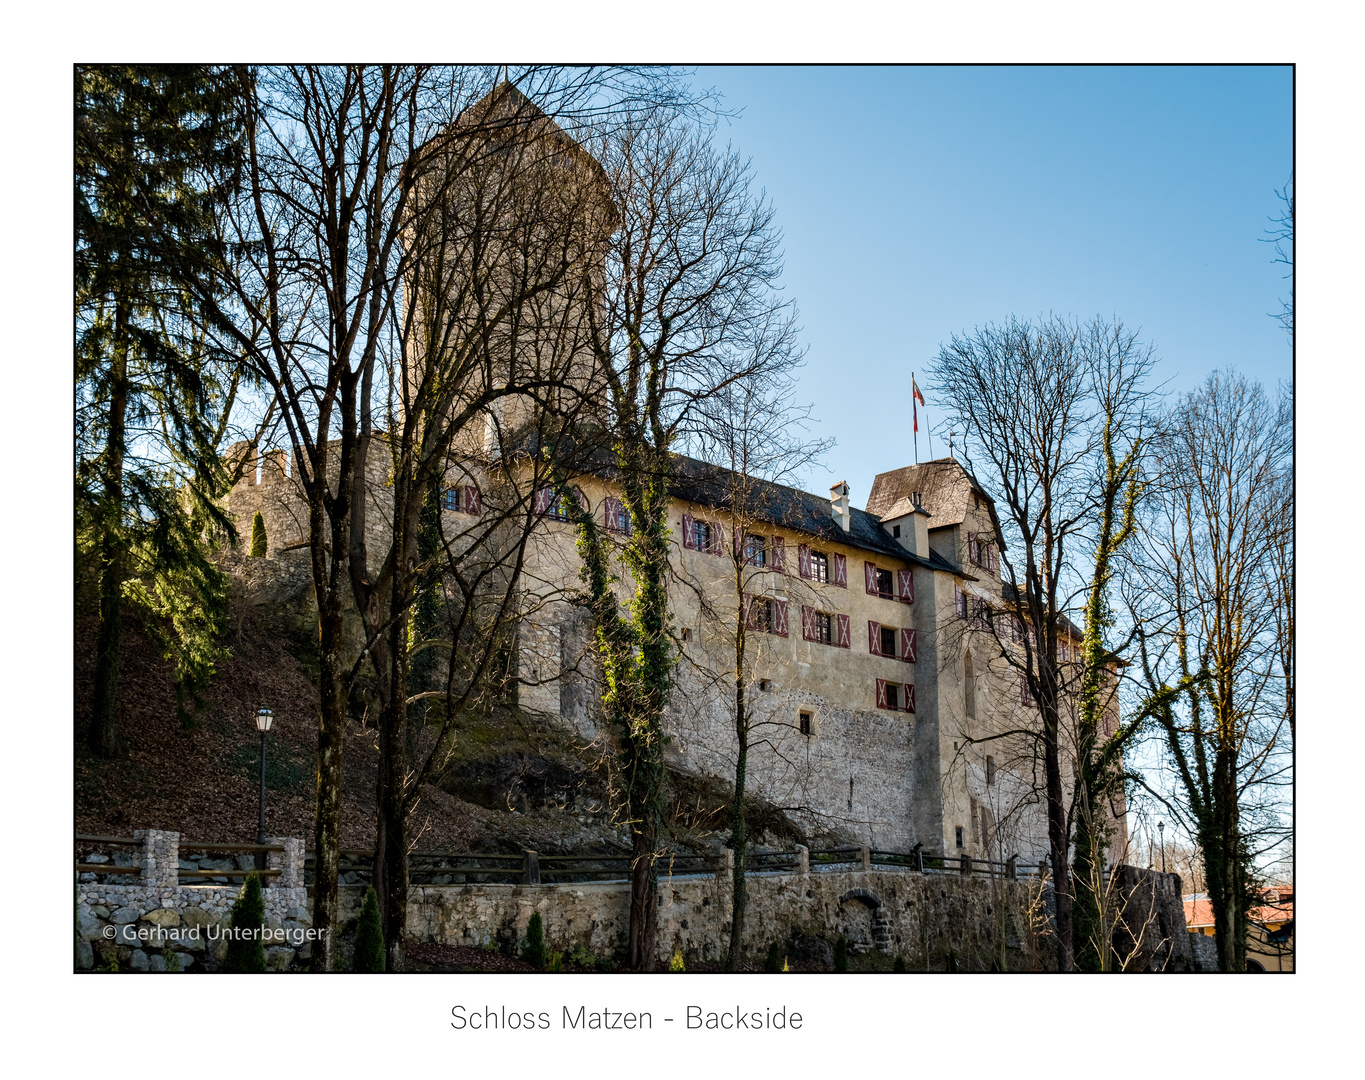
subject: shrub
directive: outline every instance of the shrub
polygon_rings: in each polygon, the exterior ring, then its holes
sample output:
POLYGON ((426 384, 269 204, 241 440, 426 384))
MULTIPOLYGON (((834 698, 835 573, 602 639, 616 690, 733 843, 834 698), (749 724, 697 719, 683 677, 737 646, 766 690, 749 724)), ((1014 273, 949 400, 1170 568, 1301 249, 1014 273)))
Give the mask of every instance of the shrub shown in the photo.
POLYGON ((165 961, 165 970, 170 973, 179 972, 181 969, 181 961, 179 952, 169 949, 165 949, 162 954, 165 961))
POLYGON ((250 557, 265 557, 267 553, 267 538, 262 513, 258 510, 254 515, 252 523, 252 533, 250 551, 250 557))
POLYGON ((386 955, 376 890, 371 885, 366 891, 358 921, 353 954, 352 971, 358 973, 381 973, 385 971, 386 955))
POLYGON ((847 972, 848 968, 848 958, 847 941, 846 936, 841 935, 835 945, 834 950, 834 970, 837 972, 847 972))
POLYGON ((534 912, 530 918, 527 929, 525 943, 522 949, 522 958, 538 970, 544 970, 548 957, 544 937, 542 917, 539 912, 534 912))
POLYGON ((681 947, 677 946, 673 952, 669 967, 669 972, 685 972, 685 966, 683 953, 681 947))
POLYGON ((222 966, 222 971, 236 973, 263 973, 266 969, 262 933, 265 915, 260 876, 254 870, 247 878, 240 894, 232 908, 229 926, 232 932, 222 966))
POLYGON ((903 955, 898 954, 895 958, 893 965, 893 972, 900 973, 906 972, 907 968, 905 959, 903 955))
POLYGON ((764 971, 768 973, 778 973, 782 972, 784 958, 782 949, 779 942, 774 941, 769 945, 764 964, 764 971))
POLYGON ((550 950, 547 955, 546 968, 547 972, 554 973, 559 973, 563 971, 563 954, 556 950, 550 950))

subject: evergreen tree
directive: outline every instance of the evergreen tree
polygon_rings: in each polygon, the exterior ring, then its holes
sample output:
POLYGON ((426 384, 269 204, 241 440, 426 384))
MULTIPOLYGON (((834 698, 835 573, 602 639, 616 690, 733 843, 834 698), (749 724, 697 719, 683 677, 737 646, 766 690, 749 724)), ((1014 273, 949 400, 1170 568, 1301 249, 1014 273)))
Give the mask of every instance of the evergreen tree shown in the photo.
POLYGON ((847 972, 847 940, 845 936, 841 935, 837 941, 834 948, 834 970, 837 972, 847 972))
POLYGON ((77 536, 81 556, 92 561, 98 579, 99 615, 94 701, 87 742, 102 757, 118 753, 115 717, 124 607, 138 608, 157 643, 175 664, 178 690, 196 699, 217 654, 214 638, 226 620, 226 581, 206 556, 204 535, 233 529, 216 501, 226 488, 226 474, 217 449, 225 391, 213 368, 227 360, 215 353, 193 297, 212 290, 220 263, 207 240, 217 203, 233 183, 239 157, 239 125, 227 82, 208 68, 170 65, 78 65, 75 69, 75 147, 77 451, 77 536))
POLYGON ((356 973, 383 973, 386 968, 386 956, 377 895, 372 885, 366 891, 357 927, 352 968, 356 973))
POLYGON ((252 534, 250 552, 251 557, 265 557, 267 553, 267 537, 263 517, 259 509, 254 515, 252 525, 252 534))
POLYGON ((538 911, 531 915, 528 925, 525 943, 522 950, 522 957, 539 971, 545 967, 547 953, 544 939, 542 918, 538 911))
POLYGON ((232 932, 222 966, 222 971, 234 973, 263 973, 266 969, 264 951, 261 935, 265 920, 265 911, 259 874, 252 872, 246 879, 244 886, 231 911, 229 926, 232 932))
POLYGON ((780 943, 775 941, 769 944, 765 959, 764 968, 765 973, 779 973, 783 970, 784 962, 784 956, 780 943))

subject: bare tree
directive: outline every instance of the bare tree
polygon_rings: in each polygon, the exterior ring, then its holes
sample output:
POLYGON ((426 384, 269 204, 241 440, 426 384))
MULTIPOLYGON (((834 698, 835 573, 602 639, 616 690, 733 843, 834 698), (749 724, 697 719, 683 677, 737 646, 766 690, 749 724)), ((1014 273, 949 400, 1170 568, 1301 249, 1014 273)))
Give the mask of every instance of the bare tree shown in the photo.
MULTIPOLYGON (((776 307, 771 328, 752 346, 768 355, 765 377, 731 385, 707 398, 699 410, 704 421, 695 439, 698 456, 721 466, 709 480, 731 542, 726 551, 734 591, 705 605, 732 646, 733 667, 721 677, 731 683, 734 742, 733 794, 730 811, 730 844, 734 857, 731 926, 726 966, 732 973, 740 968, 747 903, 746 870, 749 834, 746 798, 750 754, 762 730, 772 719, 755 711, 752 700, 755 672, 764 666, 767 639, 749 634, 788 637, 790 595, 768 596, 787 572, 783 539, 764 528, 782 508, 773 486, 792 481, 831 444, 809 438, 805 422, 810 410, 794 405, 791 377, 799 363, 792 313, 776 307)), ((776 743, 767 739, 771 752, 778 752, 776 743)))
POLYGON ((1012 317, 1001 325, 989 324, 942 347, 931 373, 949 425, 964 434, 964 458, 1003 506, 997 540, 1004 581, 1002 611, 970 611, 967 626, 993 638, 997 661, 1019 672, 1029 715, 1038 721, 986 736, 1034 747, 1040 771, 1054 887, 1058 970, 1071 971, 1074 962, 1073 913, 1074 884, 1069 862, 1076 807, 1076 784, 1068 794, 1062 772, 1064 758, 1093 765, 1093 775, 1081 785, 1088 828, 1097 844, 1102 840, 1101 801, 1090 796, 1099 777, 1112 767, 1133 727, 1116 724, 1099 735, 1099 719, 1109 711, 1114 653, 1102 638, 1112 559, 1128 537, 1141 415, 1151 351, 1119 323, 1096 319, 1083 326, 1054 316, 1027 323, 1012 317), (1083 594, 1095 620, 1080 656, 1074 656, 1068 612, 1083 594))
POLYGON ((1292 346, 1294 335, 1294 182, 1292 177, 1285 187, 1276 193, 1282 204, 1280 213, 1272 219, 1273 227, 1266 231, 1269 235, 1262 240, 1274 245, 1276 262, 1288 268, 1284 278, 1290 282, 1289 298, 1281 300, 1281 310, 1271 315, 1284 327, 1292 346))
MULTIPOLYGON (((531 119, 528 113, 487 113, 460 127, 460 118, 497 85, 496 69, 351 65, 241 69, 238 74, 247 109, 248 159, 245 197, 226 221, 221 246, 242 256, 224 307, 232 344, 268 385, 281 412, 308 508, 309 551, 319 622, 320 701, 314 926, 323 933, 313 968, 331 969, 338 913, 336 884, 343 746, 348 692, 367 653, 385 702, 382 804, 386 807, 382 865, 393 879, 404 851, 389 856, 388 831, 410 793, 394 740, 403 738, 405 697, 393 678, 406 659, 393 639, 414 596, 411 561, 415 516, 458 431, 494 403, 536 390, 497 379, 496 346, 532 302, 576 271, 535 261, 520 275, 498 277, 490 271, 518 242, 507 204, 531 190, 506 179, 518 169, 489 168, 490 160, 508 152, 531 119), (366 528, 373 491, 371 457, 383 419, 387 422, 398 500, 391 542, 374 552, 366 528), (447 313, 423 324, 424 273, 448 257, 445 285, 462 269, 471 275, 477 299, 457 289, 447 313), (347 651, 342 619, 353 597, 359 605, 369 641, 360 658, 347 651), (454 190, 460 184, 484 186, 495 206, 460 200, 454 190), (415 359, 424 347, 413 383, 391 384, 405 355, 415 359), (480 207, 487 212, 480 230, 469 225, 480 207), (466 238, 478 233, 485 244, 472 250, 466 238)), ((530 68, 512 74, 547 113, 589 118, 631 96, 631 74, 530 68)), ((385 920, 391 937, 399 933, 401 907, 385 920)), ((533 381, 547 378, 544 364, 534 367, 533 381)))
POLYGON ((1254 860, 1284 840, 1282 794, 1292 777, 1292 674, 1281 635, 1292 634, 1276 579, 1293 551, 1283 533, 1293 522, 1281 509, 1290 462, 1290 429, 1264 390, 1233 371, 1220 371, 1176 404, 1157 447, 1152 513, 1143 521, 1146 558, 1126 594, 1139 644, 1148 711, 1156 722, 1175 779, 1160 798, 1200 848, 1207 891, 1213 907, 1220 971, 1244 971, 1247 913, 1254 901, 1254 860))
POLYGON ((717 150, 709 133, 684 122, 648 118, 625 126, 593 146, 611 184, 620 219, 606 263, 604 303, 589 310, 591 345, 605 393, 612 457, 630 530, 620 556, 632 593, 623 611, 616 593, 613 548, 590 514, 579 514, 580 549, 605 686, 602 702, 613 736, 623 789, 621 810, 631 829, 633 857, 628 963, 633 970, 651 970, 655 960, 660 807, 663 779, 663 716, 671 695, 677 658, 668 631, 672 544, 668 526, 674 449, 706 422, 700 404, 728 387, 760 378, 786 355, 756 347, 782 317, 783 302, 773 287, 780 270, 779 239, 769 204, 752 190, 750 166, 733 152, 717 150))

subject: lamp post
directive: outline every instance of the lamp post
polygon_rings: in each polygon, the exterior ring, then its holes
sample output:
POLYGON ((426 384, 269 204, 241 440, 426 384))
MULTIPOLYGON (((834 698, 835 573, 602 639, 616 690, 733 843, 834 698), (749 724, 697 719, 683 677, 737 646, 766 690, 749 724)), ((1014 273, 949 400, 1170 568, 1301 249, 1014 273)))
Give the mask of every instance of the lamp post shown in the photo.
POLYGON ((1162 861, 1162 873, 1166 874, 1166 864, 1164 852, 1164 822, 1158 821, 1157 825, 1159 833, 1162 861))
MULTIPOLYGON (((265 785, 266 737, 273 720, 273 714, 270 709, 263 706, 257 709, 255 716, 256 725, 260 736, 260 759, 257 845, 265 845, 265 785)), ((265 869, 265 852, 259 850, 256 855, 256 866, 259 871, 265 869)))

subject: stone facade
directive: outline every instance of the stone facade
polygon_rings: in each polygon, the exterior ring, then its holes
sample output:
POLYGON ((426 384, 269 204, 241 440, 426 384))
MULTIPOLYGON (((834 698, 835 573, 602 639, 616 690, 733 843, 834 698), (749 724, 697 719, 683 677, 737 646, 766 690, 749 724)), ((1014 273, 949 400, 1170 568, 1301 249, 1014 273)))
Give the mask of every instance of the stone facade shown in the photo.
MULTIPOLYGON (((89 969, 112 958, 123 971, 186 971, 208 955, 221 959, 228 944, 222 934, 241 885, 191 885, 178 882, 180 836, 174 832, 139 829, 133 837, 141 843, 137 864, 142 871, 134 883, 126 884, 109 874, 110 881, 98 881, 102 874, 82 873, 76 889, 77 968, 89 969)), ((309 902, 303 880, 304 842, 297 838, 268 838, 266 843, 285 847, 283 852, 267 852, 267 868, 281 871, 262 888, 267 927, 273 939, 266 942, 267 967, 283 971, 300 951, 306 956, 311 946, 309 902)))

